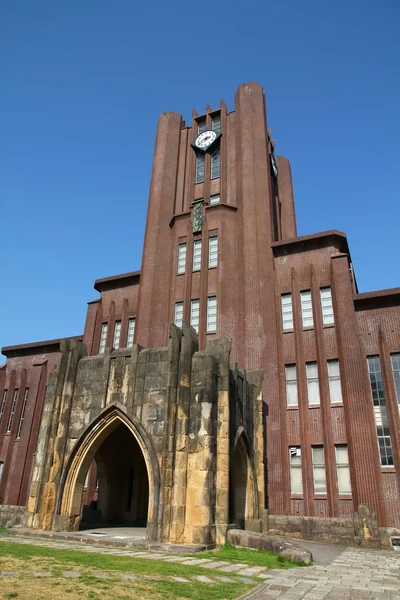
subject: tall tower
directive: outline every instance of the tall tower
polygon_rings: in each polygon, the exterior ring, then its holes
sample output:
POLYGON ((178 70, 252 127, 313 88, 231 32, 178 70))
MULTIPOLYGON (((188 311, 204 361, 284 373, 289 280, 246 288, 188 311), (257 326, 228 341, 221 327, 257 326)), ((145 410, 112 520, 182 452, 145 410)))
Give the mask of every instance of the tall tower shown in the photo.
POLYGON ((251 83, 238 87, 235 97, 235 110, 228 113, 224 101, 216 111, 207 106, 206 114, 198 115, 194 110, 191 127, 186 126, 180 114, 170 112, 163 114, 158 123, 142 263, 136 341, 145 346, 158 346, 167 344, 169 322, 187 321, 198 330, 200 348, 204 348, 206 339, 227 338, 233 341, 232 358, 247 368, 266 367, 267 351, 270 358, 276 347, 275 300, 272 243, 286 237, 296 237, 296 229, 290 169, 287 159, 274 157, 274 145, 267 126, 264 92, 260 84, 251 83), (280 169, 279 185, 276 176, 280 169))

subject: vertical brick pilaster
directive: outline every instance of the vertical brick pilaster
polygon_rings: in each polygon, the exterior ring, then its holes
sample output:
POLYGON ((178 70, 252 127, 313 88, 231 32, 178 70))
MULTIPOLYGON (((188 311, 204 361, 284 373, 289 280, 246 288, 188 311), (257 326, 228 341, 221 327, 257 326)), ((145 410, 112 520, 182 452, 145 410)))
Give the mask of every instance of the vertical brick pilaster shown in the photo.
POLYGON ((356 511, 359 504, 364 503, 368 505, 371 511, 376 512, 380 526, 387 526, 387 511, 384 503, 381 469, 378 450, 376 442, 376 431, 367 364, 367 358, 360 342, 356 317, 354 309, 352 283, 347 255, 339 254, 332 256, 331 269, 332 292, 337 333, 337 338, 341 368, 344 409, 346 421, 353 498, 356 511))

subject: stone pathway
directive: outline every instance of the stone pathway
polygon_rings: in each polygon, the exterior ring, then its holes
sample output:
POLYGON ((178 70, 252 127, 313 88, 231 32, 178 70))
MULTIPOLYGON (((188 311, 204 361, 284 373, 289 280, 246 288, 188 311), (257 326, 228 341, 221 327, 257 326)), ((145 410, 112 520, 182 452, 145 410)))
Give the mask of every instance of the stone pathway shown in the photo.
POLYGON ((327 566, 318 565, 305 568, 296 568, 284 571, 280 570, 270 570, 267 575, 260 577, 268 577, 267 581, 241 598, 241 600, 268 600, 272 599, 287 600, 386 600, 400 600, 400 552, 390 551, 378 551, 349 548, 344 551, 327 566))
MULTIPOLYGON (((166 576, 162 577, 119 573, 92 573, 93 576, 101 578, 118 577, 125 579, 153 578, 159 580, 170 580, 182 583, 195 581, 207 585, 221 582, 234 584, 239 581, 250 584, 264 583, 246 594, 240 600, 268 600, 278 598, 282 600, 400 600, 400 552, 392 551, 380 551, 350 548, 345 549, 328 564, 282 570, 272 570, 247 564, 155 552, 135 551, 130 549, 101 547, 83 543, 57 542, 45 539, 0 536, 0 540, 20 544, 28 544, 59 549, 79 550, 85 552, 118 556, 129 556, 204 568, 206 574, 183 577, 166 576)), ((63 577, 80 577, 80 571, 65 571, 63 577)), ((1 577, 18 577, 18 573, 0 573, 1 577)), ((44 573, 35 573, 38 578, 44 573)))

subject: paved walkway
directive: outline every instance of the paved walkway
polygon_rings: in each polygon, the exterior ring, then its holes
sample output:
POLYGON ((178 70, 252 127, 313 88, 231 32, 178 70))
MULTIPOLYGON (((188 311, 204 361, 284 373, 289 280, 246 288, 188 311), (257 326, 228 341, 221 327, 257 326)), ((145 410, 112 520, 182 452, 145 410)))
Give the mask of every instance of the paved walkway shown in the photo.
MULTIPOLYGON (((269 570, 262 567, 253 567, 248 565, 202 558, 198 555, 189 557, 167 553, 136 551, 122 548, 93 546, 89 544, 51 540, 47 539, 0 536, 0 540, 20 544, 29 544, 57 549, 65 549, 118 556, 130 556, 148 560, 160 561, 201 567, 205 569, 205 574, 185 577, 164 577, 162 579, 180 581, 184 579, 210 585, 217 582, 232 583, 240 581, 248 584, 264 582, 241 599, 268 600, 278 598, 282 600, 400 600, 400 552, 392 551, 381 551, 350 548, 345 549, 300 541, 312 550, 317 561, 323 564, 286 570, 269 570)), ((139 575, 122 573, 116 574, 93 572, 93 576, 100 578, 119 577, 129 579, 139 578, 139 575)), ((63 577, 80 577, 80 571, 64 572, 63 577)), ((3 572, 2 577, 18 577, 16 573, 7 574, 3 572)), ((140 576, 140 578, 158 578, 158 576, 140 576)), ((37 578, 48 574, 37 573, 37 578)))

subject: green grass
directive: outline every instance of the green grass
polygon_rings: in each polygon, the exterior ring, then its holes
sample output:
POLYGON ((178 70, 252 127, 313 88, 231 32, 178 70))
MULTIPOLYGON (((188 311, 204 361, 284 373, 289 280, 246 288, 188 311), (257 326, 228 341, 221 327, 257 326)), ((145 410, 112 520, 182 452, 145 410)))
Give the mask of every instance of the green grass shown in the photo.
POLYGON ((11 597, 26 600, 47 598, 54 600, 65 598, 81 600, 97 600, 115 598, 151 600, 229 600, 236 598, 253 587, 238 580, 231 584, 219 583, 208 585, 197 582, 181 583, 170 580, 154 581, 146 578, 121 582, 118 573, 131 573, 140 577, 145 575, 178 576, 189 578, 194 575, 215 575, 219 572, 206 570, 195 566, 182 566, 177 563, 169 563, 126 556, 115 556, 103 554, 81 552, 74 550, 61 550, 38 546, 0 541, 0 570, 17 572, 22 575, 13 581, 7 581, 7 588, 3 592, 17 594, 11 597), (78 579, 70 580, 61 578, 62 571, 79 570, 83 575, 78 579), (90 575, 92 571, 107 572, 111 577, 106 580, 97 579, 90 575), (46 571, 51 573, 51 577, 36 579, 31 574, 35 571, 46 571), (32 585, 37 587, 36 593, 32 585))
POLYGON ((226 561, 245 563, 254 566, 264 566, 270 569, 275 569, 280 568, 285 569, 305 565, 301 562, 294 562, 275 555, 274 553, 262 550, 254 550, 246 548, 237 547, 229 543, 214 551, 206 552, 202 552, 200 556, 206 558, 212 558, 215 560, 228 560, 226 561))

